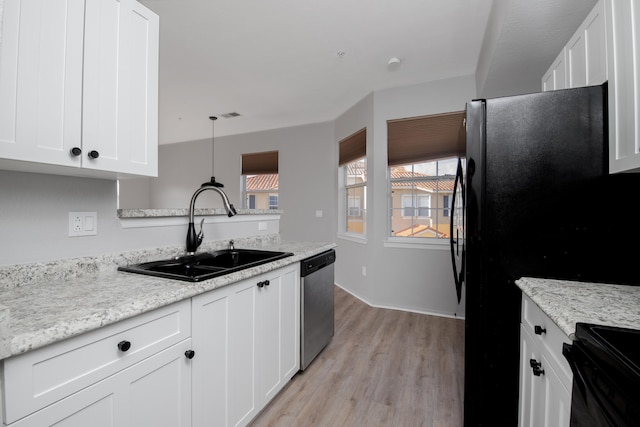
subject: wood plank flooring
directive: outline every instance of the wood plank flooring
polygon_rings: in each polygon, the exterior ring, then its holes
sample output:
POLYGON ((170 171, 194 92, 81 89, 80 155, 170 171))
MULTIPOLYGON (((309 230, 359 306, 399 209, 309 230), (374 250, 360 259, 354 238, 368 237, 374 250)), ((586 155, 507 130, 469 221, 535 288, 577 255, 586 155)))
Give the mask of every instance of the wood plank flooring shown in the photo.
POLYGON ((281 427, 395 426, 458 427, 463 425, 464 353, 464 321, 460 320, 371 307, 336 286, 335 291, 335 334, 331 342, 305 371, 297 374, 285 388, 253 422, 252 427, 276 426, 281 427))

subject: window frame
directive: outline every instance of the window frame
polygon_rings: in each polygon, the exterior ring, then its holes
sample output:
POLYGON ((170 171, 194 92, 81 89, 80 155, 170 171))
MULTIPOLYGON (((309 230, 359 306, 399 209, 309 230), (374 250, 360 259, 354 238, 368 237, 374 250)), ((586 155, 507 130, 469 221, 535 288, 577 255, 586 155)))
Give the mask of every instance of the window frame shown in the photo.
MULTIPOLYGON (((420 237, 398 236, 393 235, 393 220, 394 208, 393 205, 394 183, 407 183, 407 188, 411 188, 412 193, 407 195, 402 195, 402 199, 406 196, 413 197, 417 197, 420 195, 415 191, 416 183, 428 180, 433 181, 447 181, 451 179, 450 174, 444 175, 440 175, 438 170, 440 166, 439 162, 453 161, 457 157, 447 157, 424 161, 418 161, 404 165, 396 165, 387 167, 388 204, 387 235, 385 246, 392 247, 410 247, 419 246, 443 249, 449 247, 449 237, 420 237), (406 167, 411 169, 412 173, 415 173, 415 165, 426 163, 436 162, 436 175, 430 175, 427 180, 423 177, 417 176, 398 178, 392 178, 392 168, 400 166, 406 167)), ((431 198, 428 206, 429 216, 414 216, 408 217, 404 215, 405 211, 404 206, 395 209, 400 211, 401 218, 406 219, 410 218, 421 219, 433 218, 433 226, 437 228, 439 211, 443 213, 440 215, 444 218, 450 218, 451 206, 451 197, 449 194, 449 204, 444 206, 444 194, 443 197, 443 206, 438 206, 438 191, 429 194, 431 198), (436 196, 436 207, 433 206, 433 197, 436 196)))
POLYGON ((338 235, 352 240, 361 241, 366 241, 367 235, 367 198, 368 172, 367 157, 364 156, 339 166, 339 208, 339 227, 338 235), (353 164, 358 162, 364 162, 364 169, 363 180, 360 182, 349 183, 349 165, 353 164), (363 232, 349 231, 349 226, 350 218, 362 218, 363 232), (359 199, 359 211, 360 215, 355 216, 350 214, 351 207, 350 200, 359 199), (350 190, 356 190, 361 189, 362 195, 350 195, 350 190))
POLYGON ((268 196, 268 209, 271 210, 278 210, 279 204, 279 194, 277 193, 272 193, 270 192, 268 196), (272 204, 272 201, 274 197, 275 199, 275 205, 272 204))

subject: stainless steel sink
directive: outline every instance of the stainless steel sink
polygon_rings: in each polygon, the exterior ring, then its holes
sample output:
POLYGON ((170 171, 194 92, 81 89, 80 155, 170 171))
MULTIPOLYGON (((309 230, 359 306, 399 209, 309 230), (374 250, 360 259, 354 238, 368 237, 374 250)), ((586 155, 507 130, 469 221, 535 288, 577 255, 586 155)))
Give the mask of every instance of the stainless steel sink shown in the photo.
POLYGON ((248 249, 225 249, 217 251, 185 256, 121 267, 117 270, 128 272, 186 281, 195 282, 210 279, 291 256, 294 254, 287 252, 268 251, 248 249))

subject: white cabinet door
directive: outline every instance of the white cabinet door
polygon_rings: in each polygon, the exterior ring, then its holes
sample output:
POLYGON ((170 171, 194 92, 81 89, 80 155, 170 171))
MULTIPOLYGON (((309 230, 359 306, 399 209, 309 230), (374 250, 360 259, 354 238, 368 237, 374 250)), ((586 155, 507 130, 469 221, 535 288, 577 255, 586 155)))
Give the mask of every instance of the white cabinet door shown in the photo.
POLYGON ((539 376, 533 375, 530 361, 533 360, 541 361, 541 355, 539 350, 525 328, 521 325, 520 372, 520 390, 519 427, 542 427, 544 418, 545 390, 544 376, 539 376))
POLYGON ((194 297, 192 307, 192 334, 194 346, 197 356, 193 361, 193 420, 195 426, 229 426, 246 425, 258 412, 256 375, 257 353, 257 291, 256 280, 249 279, 235 284, 194 297))
POLYGON ((607 22, 607 44, 609 84, 608 88, 609 104, 609 165, 610 173, 626 171, 640 171, 640 121, 638 117, 640 113, 638 103, 640 99, 640 9, 637 5, 636 0, 605 0, 605 7, 607 22))
POLYGON ((260 386, 261 398, 265 403, 272 399, 288 382, 299 369, 300 347, 299 320, 300 297, 299 292, 299 274, 297 268, 290 268, 275 275, 267 275, 266 279, 269 284, 259 288, 260 320, 259 324, 260 342, 260 386))
POLYGON ((30 161, 80 167, 80 159, 70 155, 71 146, 81 146, 83 42, 84 18, 84 0, 4 0, 2 17, 0 55, 0 157, 23 161, 30 161))
POLYGON ((562 427, 569 426, 570 420, 571 398, 571 376, 569 367, 561 353, 563 344, 570 341, 539 307, 527 297, 523 296, 522 307, 520 365, 519 427, 562 427))
POLYGON ((135 427, 139 426, 182 427, 191 426, 191 361, 185 357, 185 352, 191 348, 191 340, 187 339, 149 358, 14 423, 10 427, 83 427, 87 426, 110 427, 135 427))
POLYGON ((299 369, 299 270, 297 264, 267 273, 194 297, 192 307, 192 333, 194 349, 197 355, 193 361, 193 426, 246 426, 286 384, 299 369))
POLYGON ((567 74, 566 67, 567 62, 566 59, 566 49, 563 49, 554 61, 549 69, 542 78, 542 91, 546 91, 563 89, 567 87, 566 78, 567 74))
POLYGON ((545 418, 544 423, 539 425, 547 427, 564 426, 570 426, 571 394, 560 380, 556 372, 551 367, 550 361, 543 354, 542 358, 541 365, 549 368, 545 369, 544 378, 545 394, 544 410, 545 418))
POLYGON ((83 152, 83 166, 88 168, 134 174, 157 175, 157 139, 158 37, 159 25, 157 16, 134 0, 90 0, 86 5, 85 47, 84 51, 83 126, 82 130, 83 152), (95 159, 85 155, 96 151, 100 156, 95 159))
POLYGON ((571 39, 566 46, 568 67, 568 87, 573 88, 601 84, 607 81, 606 31, 606 22, 604 12, 604 2, 601 0, 595 6, 571 39))
POLYGON ((595 6, 560 53, 542 79, 542 90, 546 91, 595 85, 599 85, 607 81, 608 76, 607 63, 607 38, 604 0, 600 0, 595 6))

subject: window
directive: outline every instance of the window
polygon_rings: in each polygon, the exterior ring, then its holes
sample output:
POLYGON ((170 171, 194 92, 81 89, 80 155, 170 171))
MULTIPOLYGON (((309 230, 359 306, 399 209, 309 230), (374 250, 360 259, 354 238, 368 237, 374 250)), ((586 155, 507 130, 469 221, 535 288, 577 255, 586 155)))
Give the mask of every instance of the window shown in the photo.
POLYGON ((431 195, 415 194, 402 194, 402 203, 403 217, 410 217, 417 216, 415 217, 425 218, 430 216, 431 195))
POLYGON ((278 172, 278 151, 269 151, 271 152, 250 153, 242 155, 242 167, 241 188, 243 204, 243 208, 254 209, 274 210, 278 208, 279 177, 278 172))
POLYGON ((339 202, 340 220, 340 231, 363 236, 366 232, 366 208, 367 172, 366 149, 366 127, 340 142, 339 174, 340 196, 339 202))
POLYGON ((448 239, 450 230, 449 218, 450 200, 454 185, 457 162, 457 158, 448 159, 390 167, 391 203, 391 237, 448 239))
POLYGON ((247 201, 246 205, 248 209, 256 209, 256 195, 254 194, 249 194, 247 197, 248 203, 247 201))
POLYGON ((443 198, 443 203, 445 207, 443 212, 443 216, 445 217, 449 217, 450 216, 450 212, 452 197, 448 195, 444 195, 443 198))
POLYGON ((388 153, 389 211, 390 237, 406 239, 422 239, 428 241, 449 240, 450 220, 451 203, 457 164, 457 157, 464 154, 464 112, 455 112, 421 117, 388 121, 388 153))
POLYGON ((269 209, 276 210, 278 209, 278 195, 276 194, 270 194, 269 197, 269 209))

